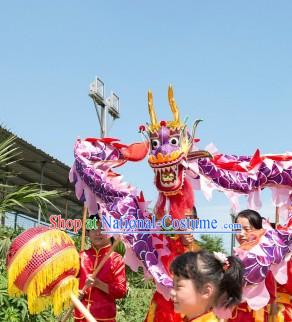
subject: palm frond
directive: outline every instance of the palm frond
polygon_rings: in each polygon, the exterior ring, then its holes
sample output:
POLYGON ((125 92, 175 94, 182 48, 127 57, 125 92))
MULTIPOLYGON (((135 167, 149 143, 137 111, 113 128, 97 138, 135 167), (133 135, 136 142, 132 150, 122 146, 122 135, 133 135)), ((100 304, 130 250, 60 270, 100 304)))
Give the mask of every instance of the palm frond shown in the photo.
POLYGON ((3 196, 0 200, 0 213, 4 213, 12 210, 16 208, 21 208, 27 210, 26 204, 33 203, 39 206, 43 209, 47 209, 46 208, 48 204, 55 208, 58 212, 60 210, 55 206, 51 200, 58 197, 63 194, 56 190, 47 191, 45 190, 40 191, 40 188, 38 184, 30 184, 22 186, 17 186, 5 185, 1 184, 0 187, 5 187, 6 191, 3 196))
POLYGON ((42 190, 40 184, 35 183, 18 186, 5 183, 8 176, 18 175, 7 170, 7 166, 19 161, 18 157, 21 152, 19 152, 15 142, 16 138, 15 135, 4 139, 0 139, 0 215, 13 210, 25 210, 29 212, 28 205, 30 204, 34 204, 40 208, 43 215, 46 213, 49 205, 59 211, 61 211, 53 204, 52 200, 65 194, 55 190, 42 190))
POLYGON ((6 167, 11 164, 17 162, 16 157, 22 153, 17 151, 19 150, 18 149, 15 144, 16 137, 14 136, 12 136, 2 141, 0 141, 0 166, 2 167, 6 167))

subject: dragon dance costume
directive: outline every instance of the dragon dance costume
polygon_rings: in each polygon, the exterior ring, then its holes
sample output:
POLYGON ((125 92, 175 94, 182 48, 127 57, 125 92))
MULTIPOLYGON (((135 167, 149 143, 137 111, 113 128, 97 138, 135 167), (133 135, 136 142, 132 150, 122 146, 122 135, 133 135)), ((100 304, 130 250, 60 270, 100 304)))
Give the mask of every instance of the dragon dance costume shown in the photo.
POLYGON ((269 304, 258 310, 252 310, 248 305, 246 302, 240 304, 233 310, 232 314, 232 318, 228 319, 228 322, 268 322, 270 321, 269 317, 271 316, 271 304, 275 304, 276 294, 276 283, 271 273, 266 276, 265 284, 270 296, 269 304))
MULTIPOLYGON (((261 304, 259 310, 254 310, 250 308, 246 302, 240 303, 232 312, 232 318, 228 319, 228 322, 269 322, 269 318, 271 314, 271 309, 272 311, 271 305, 274 305, 276 297, 276 283, 272 273, 269 271, 266 276, 264 283, 269 295, 269 300, 267 305, 263 305, 261 304)), ((257 245, 260 241, 260 237, 265 233, 264 229, 260 229, 262 230, 257 231, 257 238, 251 242, 247 242, 241 245, 239 249, 245 249, 243 250, 248 251, 257 245)))
MULTIPOLYGON (((279 307, 279 301, 284 301, 288 299, 280 290, 288 291, 291 278, 290 266, 288 261, 291 255, 291 212, 285 226, 278 226, 274 230, 266 220, 263 224, 263 229, 256 230, 249 233, 250 237, 250 241, 244 242, 239 248, 235 248, 235 254, 242 260, 244 267, 244 274, 245 284, 243 290, 243 298, 245 302, 240 304, 232 313, 232 317, 228 321, 238 322, 242 321, 249 322, 259 322, 264 321, 283 322, 280 317, 286 306, 279 307), (251 261, 254 257, 259 265, 254 265, 251 261), (285 285, 276 284, 278 280, 282 284, 286 281, 285 285)), ((292 320, 287 318, 287 312, 286 317, 285 321, 292 321, 292 320)))
POLYGON ((277 310, 275 322, 281 322, 292 321, 292 261, 290 260, 288 264, 288 280, 286 284, 282 285, 278 284, 276 298, 277 310))
MULTIPOLYGON (((154 181, 159 193, 154 212, 157 218, 161 218, 164 214, 169 214, 173 218, 182 219, 187 217, 194 205, 194 190, 201 190, 208 200, 213 190, 222 191, 229 199, 233 207, 237 207, 239 197, 243 195, 248 197, 248 208, 257 209, 261 206, 260 195, 262 189, 267 188, 272 190, 273 204, 279 208, 282 216, 287 216, 286 210, 292 190, 292 155, 288 153, 281 155, 261 155, 258 149, 252 157, 219 154, 215 149, 207 151, 198 150, 195 132, 199 120, 194 123, 192 132, 189 131, 186 123, 181 121, 178 107, 175 101, 172 87, 169 87, 168 96, 170 108, 173 114, 173 121, 158 121, 154 107, 152 93, 148 92, 148 106, 151 123, 139 126, 140 133, 147 139, 143 142, 127 145, 120 143, 118 139, 110 138, 77 140, 75 147, 75 161, 70 173, 70 179, 75 185, 76 195, 89 208, 89 214, 101 213, 108 218, 112 217, 120 220, 143 219, 152 217, 147 208, 147 202, 140 197, 140 191, 122 180, 121 176, 114 171, 115 168, 129 161, 136 162, 142 160, 149 153, 148 162, 154 173, 154 181)), ((126 247, 125 261, 134 270, 142 266, 146 278, 153 277, 157 290, 147 317, 147 322, 160 320, 177 321, 178 316, 172 311, 171 303, 169 302, 172 279, 169 273, 169 264, 174 257, 184 251, 180 239, 175 236, 173 241, 169 236, 157 234, 161 227, 155 227, 156 234, 135 233, 129 229, 121 237, 126 247), (169 314, 158 308, 165 305, 169 314), (174 240, 178 245, 173 247, 174 240)), ((285 257, 290 251, 290 240, 291 230, 284 233, 266 231, 265 240, 270 247, 262 249, 260 260, 257 253, 246 252, 245 296, 249 306, 257 310, 261 308, 250 299, 255 296, 250 289, 254 285, 261 297, 264 289, 265 307, 270 299, 262 285, 268 273, 272 268, 274 276, 279 277, 278 270, 286 265, 285 257), (272 240, 275 236, 281 247, 272 240)), ((116 229, 112 227, 107 229, 109 233, 116 229)), ((279 282, 285 282, 283 278, 275 279, 279 282)))
MULTIPOLYGON (((102 321, 115 322, 116 310, 115 300, 124 297, 127 291, 126 284, 125 266, 122 256, 114 252, 113 252, 97 275, 97 278, 108 285, 109 290, 109 294, 107 294, 98 288, 93 286, 87 289, 82 302, 91 313, 97 321, 102 321)), ((93 273, 96 268, 110 249, 111 245, 109 245, 97 250, 93 247, 85 251, 81 252, 80 257, 79 288, 81 290, 84 286, 88 275, 93 273)), ((80 321, 85 322, 87 321, 81 313, 76 308, 74 316, 76 322, 80 321)))
MULTIPOLYGON (((257 210, 261 205, 261 191, 266 188, 271 190, 274 207, 279 207, 280 214, 287 217, 287 209, 292 191, 292 153, 278 155, 261 155, 258 149, 252 157, 221 154, 210 146, 204 151, 198 149, 195 131, 200 120, 196 121, 190 132, 186 123, 181 120, 179 110, 174 98, 172 86, 168 89, 168 98, 173 117, 171 121, 158 121, 154 107, 152 93, 148 92, 148 106, 151 123, 139 126, 140 133, 147 139, 142 142, 126 145, 113 138, 88 138, 84 140, 78 139, 74 149, 75 161, 70 172, 70 181, 74 183, 77 198, 82 201, 87 208, 90 215, 101 214, 108 219, 115 218, 124 222, 133 219, 148 219, 152 214, 147 211, 148 202, 141 198, 140 190, 123 181, 121 176, 113 170, 127 162, 139 162, 148 155, 148 162, 154 173, 155 178, 154 182, 159 194, 154 213, 158 219, 167 213, 174 219, 184 219, 190 214, 194 205, 194 190, 201 190, 206 198, 210 200, 213 190, 224 192, 234 208, 238 207, 239 196, 247 196, 248 207, 257 210)), ((139 266, 143 268, 145 278, 153 278, 158 292, 154 297, 157 305, 152 315, 147 317, 148 321, 158 321, 162 305, 169 305, 168 316, 162 320, 171 321, 177 318, 169 303, 172 278, 169 272, 169 264, 175 256, 186 250, 177 236, 167 236, 161 232, 161 226, 155 226, 155 234, 146 234, 144 229, 139 233, 139 228, 134 232, 128 227, 120 237, 126 246, 125 261, 135 272, 139 266)), ((291 228, 284 230, 267 230, 260 244, 249 250, 239 250, 239 255, 245 266, 245 276, 244 299, 251 309, 257 310, 268 304, 270 296, 265 286, 266 277, 270 270, 279 284, 285 284, 284 272, 287 258, 291 250, 291 228)), ((11 268, 10 287, 17 284, 21 290, 22 286, 16 279, 23 267, 11 268)), ((71 262, 72 269, 66 268, 76 277, 79 263, 71 262)), ((117 230, 115 227, 108 227, 108 234, 117 230)), ((28 255, 21 265, 31 259, 28 255)), ((62 269, 60 274, 67 274, 62 269)), ((58 274, 53 278, 59 278, 58 274)))
MULTIPOLYGON (((275 322, 284 322, 288 321, 288 322, 292 321, 292 259, 290 259, 287 266, 287 283, 286 283, 282 285, 281 284, 277 284, 276 298, 276 302, 277 310, 275 314, 275 322)), ((291 205, 288 209, 289 215, 289 219, 287 225, 286 225, 288 228, 292 226, 292 219, 291 212, 292 214, 292 209, 291 205)), ((278 228, 286 228, 279 225, 278 228)))

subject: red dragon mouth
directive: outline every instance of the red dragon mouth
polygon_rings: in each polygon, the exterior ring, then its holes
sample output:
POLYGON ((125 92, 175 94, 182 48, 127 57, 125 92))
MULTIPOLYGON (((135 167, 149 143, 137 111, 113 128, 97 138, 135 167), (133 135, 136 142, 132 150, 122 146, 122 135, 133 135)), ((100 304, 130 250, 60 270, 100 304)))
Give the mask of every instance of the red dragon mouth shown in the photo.
POLYGON ((185 159, 184 154, 178 151, 176 151, 168 155, 163 156, 160 152, 156 157, 152 155, 148 159, 150 166, 154 169, 155 175, 155 183, 158 190, 162 192, 175 192, 181 189, 184 179, 184 168, 180 162, 185 159))

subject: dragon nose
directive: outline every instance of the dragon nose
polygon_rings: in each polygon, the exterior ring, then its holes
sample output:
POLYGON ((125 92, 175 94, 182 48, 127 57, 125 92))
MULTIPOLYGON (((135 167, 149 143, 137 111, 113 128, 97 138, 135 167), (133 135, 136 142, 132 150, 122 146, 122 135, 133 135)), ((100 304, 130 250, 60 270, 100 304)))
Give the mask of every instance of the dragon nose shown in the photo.
POLYGON ((164 156, 169 154, 173 152, 174 151, 178 150, 178 148, 169 144, 164 144, 166 145, 163 145, 157 148, 155 152, 155 156, 157 156, 158 153, 160 153, 164 156))

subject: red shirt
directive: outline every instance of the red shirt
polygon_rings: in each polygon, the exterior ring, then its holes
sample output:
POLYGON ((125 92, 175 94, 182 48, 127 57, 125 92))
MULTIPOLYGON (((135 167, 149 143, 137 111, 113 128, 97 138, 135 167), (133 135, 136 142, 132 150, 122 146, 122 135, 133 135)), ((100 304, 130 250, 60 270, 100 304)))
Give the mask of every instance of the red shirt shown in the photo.
MULTIPOLYGON (((121 298, 125 296, 127 291, 126 284, 125 264, 122 256, 117 253, 113 252, 98 273, 97 278, 108 285, 109 291, 109 295, 96 287, 92 287, 88 288, 82 301, 85 306, 97 320, 115 321, 116 311, 115 299, 121 298)), ((84 287, 88 275, 93 273, 94 270, 98 265, 110 249, 112 245, 109 245, 97 250, 93 247, 80 253, 80 260, 81 262, 79 276, 79 290, 84 287)), ((75 321, 86 321, 82 313, 75 309, 75 321)))

